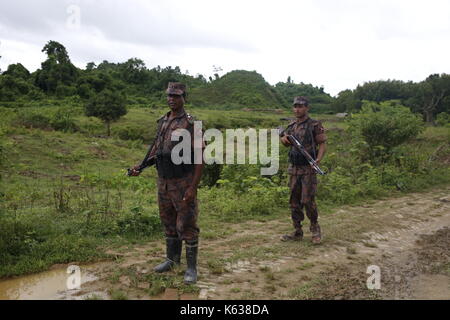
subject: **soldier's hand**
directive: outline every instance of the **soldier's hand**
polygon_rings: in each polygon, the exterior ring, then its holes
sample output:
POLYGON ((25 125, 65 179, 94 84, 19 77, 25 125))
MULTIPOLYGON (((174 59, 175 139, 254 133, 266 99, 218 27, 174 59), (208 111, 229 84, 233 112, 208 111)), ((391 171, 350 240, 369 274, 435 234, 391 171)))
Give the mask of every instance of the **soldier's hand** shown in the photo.
POLYGON ((139 170, 139 165, 135 165, 135 166, 131 168, 131 176, 139 176, 141 172, 139 170))
POLYGON ((291 144, 287 136, 286 135, 282 137, 281 136, 281 141, 285 146, 290 145, 291 145, 291 144))
POLYGON ((190 202, 191 202, 195 199, 197 191, 196 188, 190 187, 186 190, 186 191, 183 198, 183 201, 190 202))

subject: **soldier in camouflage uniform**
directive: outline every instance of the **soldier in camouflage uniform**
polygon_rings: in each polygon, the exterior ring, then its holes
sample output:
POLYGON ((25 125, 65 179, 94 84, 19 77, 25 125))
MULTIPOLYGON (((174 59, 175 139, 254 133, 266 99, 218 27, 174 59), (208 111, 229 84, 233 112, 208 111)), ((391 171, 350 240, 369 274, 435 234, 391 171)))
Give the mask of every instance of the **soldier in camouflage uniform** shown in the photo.
MULTIPOLYGON (((150 154, 156 156, 156 165, 158 173, 158 201, 161 221, 165 228, 166 242, 166 261, 155 267, 154 272, 165 272, 171 270, 175 264, 179 264, 182 250, 182 241, 185 240, 186 250, 187 269, 185 276, 185 283, 195 283, 197 279, 197 261, 199 229, 197 225, 198 207, 196 194, 203 168, 203 150, 205 146, 202 138, 202 132, 197 133, 201 139, 200 143, 194 143, 194 118, 185 112, 184 107, 186 95, 186 87, 180 83, 169 83, 167 91, 167 100, 171 111, 157 120, 158 126, 155 142, 150 154), (187 130, 190 134, 191 159, 188 163, 174 164, 171 157, 172 149, 180 142, 172 141, 172 137, 182 136, 183 129, 187 130), (194 163, 194 154, 197 158, 194 163), (193 151, 197 148, 197 154, 193 151)), ((133 175, 139 175, 137 171, 133 170, 133 175)), ((132 168, 137 170, 138 166, 132 168)))
MULTIPOLYGON (((281 236, 281 241, 298 240, 303 240, 302 222, 304 218, 303 208, 311 223, 310 230, 312 233, 312 242, 316 244, 320 243, 321 239, 321 230, 318 221, 318 212, 315 197, 317 186, 317 179, 315 170, 309 164, 303 155, 294 148, 292 146, 289 155, 289 165, 288 169, 290 193, 290 206, 293 224, 295 231, 291 234, 281 236)), ((323 126, 320 121, 314 120, 308 116, 309 106, 309 100, 305 97, 300 96, 294 98, 293 109, 296 119, 289 124, 281 138, 281 142, 286 146, 290 146, 290 142, 285 135, 292 135, 300 141, 311 156, 315 158, 318 165, 322 159, 326 150, 326 137, 323 126)))

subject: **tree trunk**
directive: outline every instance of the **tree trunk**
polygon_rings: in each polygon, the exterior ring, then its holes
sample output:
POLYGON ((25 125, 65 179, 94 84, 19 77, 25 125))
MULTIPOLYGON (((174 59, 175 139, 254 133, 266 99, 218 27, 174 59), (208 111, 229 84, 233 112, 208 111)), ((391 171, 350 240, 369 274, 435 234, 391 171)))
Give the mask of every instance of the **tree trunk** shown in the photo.
POLYGON ((107 130, 107 135, 109 138, 111 133, 110 130, 110 121, 108 121, 106 122, 107 130))
POLYGON ((433 125, 434 126, 436 125, 435 122, 434 116, 432 111, 430 110, 425 110, 425 112, 426 122, 433 125))

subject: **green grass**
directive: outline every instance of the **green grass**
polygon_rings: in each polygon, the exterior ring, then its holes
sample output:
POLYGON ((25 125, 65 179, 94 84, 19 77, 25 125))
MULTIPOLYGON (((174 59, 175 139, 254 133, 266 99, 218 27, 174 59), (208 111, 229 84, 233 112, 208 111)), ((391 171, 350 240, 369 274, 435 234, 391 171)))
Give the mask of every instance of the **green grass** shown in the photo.
POLYGON ((221 260, 217 259, 209 259, 208 261, 207 259, 207 264, 208 268, 212 274, 216 275, 220 275, 224 273, 225 271, 224 264, 221 260))
POLYGON ((303 284, 292 289, 288 291, 288 297, 292 299, 301 300, 311 299, 315 296, 314 292, 314 288, 312 283, 306 282, 308 283, 303 284))
POLYGON ((109 292, 111 300, 128 300, 128 297, 126 293, 120 290, 115 289, 111 289, 109 292))
MULTIPOLYGON (((88 296, 84 299, 87 300, 103 300, 102 297, 98 296, 100 295, 93 294, 88 296)), ((119 299, 114 299, 117 300, 121 300, 119 299)))
POLYGON ((306 270, 311 268, 316 264, 312 263, 306 263, 302 264, 303 265, 297 267, 298 270, 306 270))
MULTIPOLYGON (((79 131, 74 133, 27 128, 11 125, 15 115, 12 110, 0 110, 1 155, 1 190, 2 202, 0 208, 0 278, 8 277, 45 270, 55 263, 88 262, 109 258, 102 253, 108 248, 116 248, 162 238, 162 229, 159 221, 156 188, 156 170, 150 167, 140 177, 132 178, 125 177, 125 168, 139 162, 145 154, 148 143, 152 140, 156 129, 156 121, 167 109, 136 108, 130 110, 126 116, 112 125, 113 137, 104 138, 105 126, 96 119, 84 117, 79 107, 72 110, 79 131), (137 127, 142 133, 135 141, 117 138, 130 127, 137 127)), ((404 192, 419 191, 441 184, 448 184, 450 180, 448 165, 444 161, 450 153, 448 146, 448 128, 429 128, 420 136, 401 148, 405 171, 397 173, 394 166, 383 169, 366 167, 356 161, 346 147, 345 122, 336 120, 333 116, 320 115, 329 136, 328 153, 322 165, 332 173, 320 179, 318 199, 320 212, 325 214, 340 205, 365 203, 369 200, 404 192), (399 191, 394 185, 386 185, 388 180, 403 182, 399 191), (429 157, 439 148, 439 156, 430 161, 429 157)), ((259 168, 254 166, 223 169, 234 184, 199 189, 200 212, 199 221, 202 239, 224 239, 235 231, 227 226, 246 221, 269 221, 286 215, 288 196, 286 184, 287 149, 280 147, 280 173, 273 185, 258 176, 259 168), (250 176, 256 178, 242 185, 250 176)), ((205 127, 234 128, 243 127, 272 128, 285 123, 279 119, 290 116, 289 111, 274 113, 251 111, 196 108, 189 111, 199 119, 205 120, 205 127)), ((212 256, 208 264, 210 271, 221 274, 225 263, 252 258, 276 257, 277 245, 267 248, 258 246, 248 249, 236 249, 232 257, 222 260, 212 256)), ((169 285, 189 289, 166 279, 150 279, 156 284, 149 289, 155 295, 169 285)), ((234 242, 237 246, 242 243, 257 241, 258 237, 247 236, 234 242)), ((52 113, 52 107, 26 108, 44 113, 52 113)), ((310 250, 306 243, 300 250, 310 250)))

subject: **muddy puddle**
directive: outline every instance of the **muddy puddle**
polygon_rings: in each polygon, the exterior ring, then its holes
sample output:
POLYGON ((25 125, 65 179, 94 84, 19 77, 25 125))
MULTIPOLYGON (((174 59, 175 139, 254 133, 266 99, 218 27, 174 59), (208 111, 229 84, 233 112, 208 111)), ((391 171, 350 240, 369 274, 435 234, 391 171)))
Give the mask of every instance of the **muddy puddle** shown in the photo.
POLYGON ((66 266, 39 273, 6 280, 0 280, 0 300, 43 300, 66 299, 75 298, 80 291, 86 283, 98 280, 98 278, 95 274, 94 270, 98 269, 99 265, 95 265, 75 266, 74 267, 66 266))

